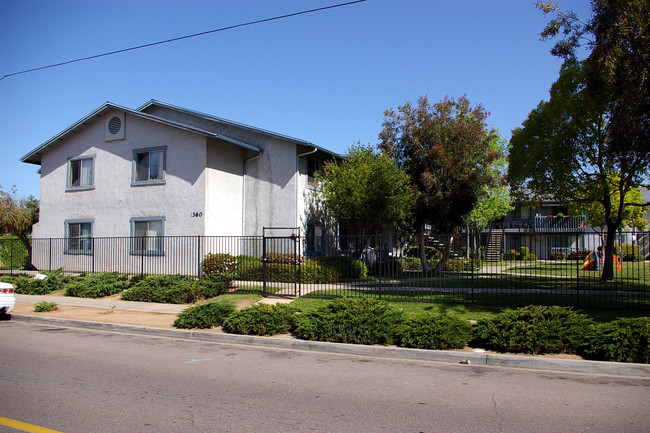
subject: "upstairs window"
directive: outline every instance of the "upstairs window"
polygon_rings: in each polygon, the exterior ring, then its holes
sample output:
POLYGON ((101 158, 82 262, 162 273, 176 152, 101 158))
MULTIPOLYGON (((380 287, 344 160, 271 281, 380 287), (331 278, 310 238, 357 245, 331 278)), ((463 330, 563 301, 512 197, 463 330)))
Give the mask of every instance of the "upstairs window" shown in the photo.
POLYGON ((322 254, 323 250, 322 238, 323 236, 323 225, 319 222, 307 222, 306 238, 306 254, 311 255, 315 255, 322 254))
POLYGON ((65 236, 65 253, 70 254, 92 254, 92 221, 66 221, 65 236))
POLYGON ((132 185, 165 184, 166 154, 166 147, 158 147, 156 148, 140 149, 133 151, 133 164, 132 185))
POLYGON ((307 158, 307 176, 308 174, 307 182, 308 186, 314 187, 316 182, 316 174, 321 170, 321 166, 320 161, 313 158, 307 158))
POLYGON ((83 157, 72 158, 68 161, 66 190, 75 190, 94 189, 94 157, 83 156, 83 157))
POLYGON ((164 254, 164 217, 157 217, 155 218, 133 218, 131 221, 131 254, 150 255, 160 255, 164 254))

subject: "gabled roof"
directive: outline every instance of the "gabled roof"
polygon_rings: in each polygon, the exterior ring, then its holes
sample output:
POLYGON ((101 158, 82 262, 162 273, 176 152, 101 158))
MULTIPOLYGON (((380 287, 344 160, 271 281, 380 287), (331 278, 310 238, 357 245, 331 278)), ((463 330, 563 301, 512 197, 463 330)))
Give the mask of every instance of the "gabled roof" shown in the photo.
POLYGON ((316 145, 308 141, 289 136, 244 124, 193 110, 176 106, 152 99, 136 110, 144 113, 149 108, 157 106, 204 119, 223 125, 231 126, 278 139, 311 148, 316 148, 317 150, 340 159, 343 158, 341 155, 316 145))
POLYGON ((152 115, 145 112, 147 108, 156 105, 206 119, 218 123, 234 126, 277 138, 297 144, 314 148, 331 155, 340 157, 335 153, 319 147, 309 142, 286 136, 213 116, 174 106, 157 101, 152 100, 136 110, 131 109, 107 102, 80 120, 20 158, 21 162, 30 163, 40 165, 42 153, 56 145, 90 124, 94 119, 100 117, 109 110, 117 110, 128 114, 205 136, 222 140, 231 143, 244 149, 259 153, 263 151, 257 147, 229 137, 224 135, 162 117, 152 115))

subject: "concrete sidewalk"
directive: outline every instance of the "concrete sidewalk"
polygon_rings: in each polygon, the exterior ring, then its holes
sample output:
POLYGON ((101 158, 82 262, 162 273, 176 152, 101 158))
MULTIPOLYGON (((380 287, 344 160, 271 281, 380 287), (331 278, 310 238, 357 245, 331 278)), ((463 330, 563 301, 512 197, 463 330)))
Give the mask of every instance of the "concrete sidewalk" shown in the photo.
MULTIPOLYGON (((12 320, 48 325, 140 334, 151 336, 215 342, 216 343, 239 344, 299 350, 318 351, 351 355, 449 363, 457 364, 464 360, 469 360, 469 366, 491 366, 534 369, 568 372, 636 376, 650 378, 650 364, 638 364, 565 359, 542 357, 459 351, 424 350, 382 346, 372 346, 300 340, 285 336, 263 337, 209 332, 193 330, 169 329, 111 323, 104 323, 22 314, 13 314, 12 320)), ((55 302, 60 305, 105 309, 115 308, 124 311, 131 311, 178 314, 190 305, 161 304, 104 299, 92 299, 58 296, 37 296, 16 294, 17 303, 35 304, 42 301, 55 302)), ((266 303, 291 302, 291 298, 277 297, 270 297, 260 301, 266 303)))

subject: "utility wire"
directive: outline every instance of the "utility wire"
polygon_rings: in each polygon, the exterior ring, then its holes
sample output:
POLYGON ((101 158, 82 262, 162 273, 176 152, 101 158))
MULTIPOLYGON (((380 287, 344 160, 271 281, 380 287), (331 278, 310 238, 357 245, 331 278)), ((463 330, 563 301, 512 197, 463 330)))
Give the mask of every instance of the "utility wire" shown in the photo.
POLYGON ((263 23, 278 20, 301 15, 350 5, 367 1, 368 0, 357 0, 323 7, 267 18, 248 22, 220 28, 184 36, 169 39, 118 50, 72 60, 35 68, 7 74, 0 78, 1 81, 8 77, 61 66, 69 64, 98 58, 117 54, 140 49, 182 40, 233 29, 263 23))

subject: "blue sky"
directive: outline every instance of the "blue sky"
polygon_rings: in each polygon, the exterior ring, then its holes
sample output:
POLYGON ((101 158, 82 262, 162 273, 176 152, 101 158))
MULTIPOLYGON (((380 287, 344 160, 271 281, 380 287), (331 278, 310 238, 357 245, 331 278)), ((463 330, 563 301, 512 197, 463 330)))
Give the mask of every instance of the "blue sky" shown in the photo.
MULTIPOLYGON (((21 157, 108 101, 135 109, 152 98, 309 141, 341 154, 355 142, 376 144, 385 111, 426 94, 432 102, 465 94, 473 104, 481 103, 491 114, 487 121, 507 139, 540 101, 547 98, 550 85, 556 80, 561 62, 548 53, 553 42, 541 42, 538 35, 548 19, 535 9, 533 0, 369 0, 358 4, 222 32, 64 66, 8 77, 0 82, 0 185, 6 190, 16 184, 19 196, 39 195, 38 166, 18 162, 21 157)), ((33 68, 214 29, 344 2, 341 0, 136 0, 88 1, 0 0, 0 76, 33 68)), ((559 0, 561 7, 587 19, 590 15, 589 0, 559 0)))

